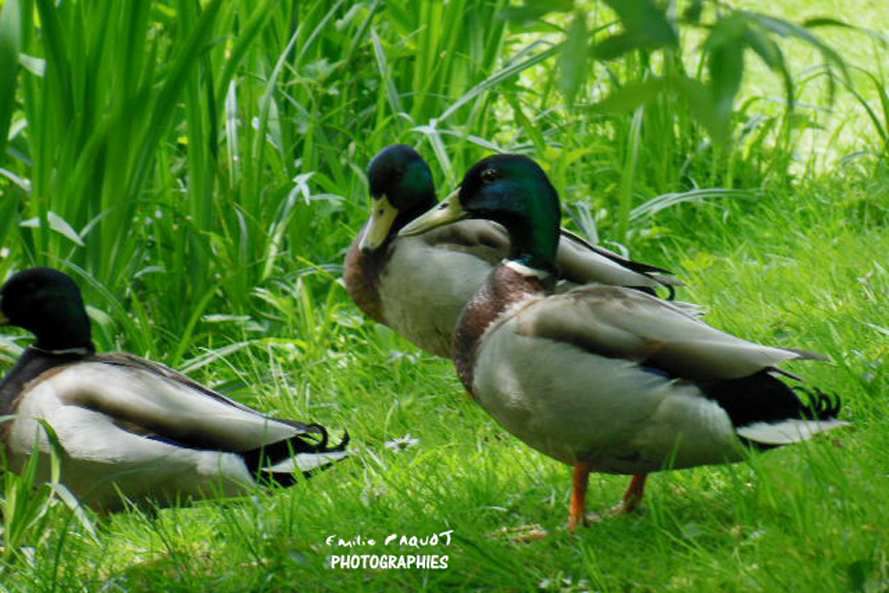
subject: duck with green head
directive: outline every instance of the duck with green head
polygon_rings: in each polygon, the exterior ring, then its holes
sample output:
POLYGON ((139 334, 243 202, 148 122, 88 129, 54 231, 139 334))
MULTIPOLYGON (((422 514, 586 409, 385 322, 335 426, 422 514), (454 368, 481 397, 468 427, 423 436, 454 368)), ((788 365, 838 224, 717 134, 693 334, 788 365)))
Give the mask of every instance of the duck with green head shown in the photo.
POLYGON ((271 418, 198 384, 160 364, 124 353, 97 354, 91 336, 90 324, 78 285, 66 274, 49 268, 35 268, 16 273, 0 289, 0 325, 13 325, 31 332, 36 338, 0 384, 0 415, 13 417, 0 427, 0 441, 11 469, 20 470, 35 449, 45 458, 54 447, 44 425, 51 427, 61 447, 61 481, 86 505, 105 512, 121 509, 125 500, 162 504, 208 496, 240 494, 258 483, 295 484, 295 472, 307 473, 345 457, 346 437, 338 446, 330 446, 324 426, 271 418))
POLYGON ((540 167, 527 157, 502 154, 482 160, 467 173, 457 194, 402 229, 404 237, 469 218, 487 218, 502 224, 512 239, 508 257, 492 271, 462 313, 456 332, 454 359, 460 379, 477 402, 510 432, 535 449, 574 467, 574 484, 569 513, 571 531, 584 522, 587 478, 591 471, 634 475, 620 510, 631 511, 641 502, 646 474, 657 471, 744 460, 746 447, 768 449, 800 441, 846 424, 837 419, 840 403, 818 390, 785 384, 793 376, 774 368, 784 360, 822 358, 802 351, 762 346, 718 331, 667 302, 644 293, 615 286, 587 285, 553 295, 560 219, 559 197, 540 167), (807 392, 807 401, 803 403, 793 390, 807 392))
MULTIPOLYGON (((353 300, 371 318, 390 327, 424 350, 439 356, 450 357, 454 328, 460 312, 491 270, 509 251, 509 236, 501 226, 488 220, 469 220, 412 237, 397 237, 398 233, 405 225, 438 205, 431 171, 425 160, 410 146, 392 145, 381 151, 369 164, 368 179, 372 200, 370 218, 348 251, 345 262, 344 281, 353 300)), ((623 258, 603 248, 593 246, 566 230, 560 230, 555 261, 559 269, 558 279, 565 287, 576 284, 597 283, 630 287, 653 294, 658 287, 666 287, 672 297, 673 287, 682 284, 665 270, 623 258)))

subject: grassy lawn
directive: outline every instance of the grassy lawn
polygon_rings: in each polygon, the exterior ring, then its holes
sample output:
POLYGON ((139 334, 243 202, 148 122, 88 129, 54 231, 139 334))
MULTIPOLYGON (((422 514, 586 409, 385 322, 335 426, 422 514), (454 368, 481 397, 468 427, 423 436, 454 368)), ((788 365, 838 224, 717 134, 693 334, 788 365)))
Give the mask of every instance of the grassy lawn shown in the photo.
MULTIPOLYGON (((818 88, 802 86, 796 128, 781 132, 780 81, 764 69, 751 68, 736 106, 751 103, 738 121, 761 116, 762 126, 731 150, 701 149, 702 133, 684 119, 663 121, 679 103, 655 105, 638 135, 638 162, 628 173, 632 114, 603 117, 583 107, 599 94, 600 77, 587 82, 571 110, 555 90, 555 61, 552 57, 477 95, 471 89, 501 69, 540 50, 528 44, 552 31, 514 31, 493 17, 504 3, 467 1, 409 9, 360 3, 208 3, 199 15, 190 2, 156 3, 143 10, 110 1, 107 18, 132 29, 102 28, 100 8, 54 12, 50 2, 37 2, 45 38, 23 40, 22 51, 51 61, 42 77, 23 70, 0 190, 0 276, 33 264, 60 266, 78 277, 93 315, 97 344, 157 359, 262 410, 350 431, 354 457, 292 488, 148 513, 137 509, 105 518, 67 505, 9 472, 4 475, 0 592, 485 591, 621 592, 666 591, 884 591, 889 589, 889 413, 889 160, 875 128, 854 97, 841 89, 829 111, 818 88), (511 150, 522 149, 546 166, 566 205, 565 224, 587 231, 592 217, 603 240, 620 241, 635 258, 670 268, 687 283, 677 296, 706 305, 711 324, 750 340, 823 352, 832 362, 788 365, 820 388, 841 395, 850 427, 805 444, 751 457, 746 463, 653 475, 642 513, 603 521, 571 536, 565 531, 571 470, 529 449, 505 432, 465 395, 449 361, 433 358, 360 314, 340 283, 342 255, 366 218, 365 165, 375 151, 392 142, 414 143, 431 163, 443 195, 487 149, 466 134, 511 150), (339 554, 447 554, 447 570, 331 570, 329 556, 339 554), (620 223, 621 199, 634 208, 663 193, 688 190, 695 186, 744 189, 737 197, 688 203, 620 223), (513 543, 499 531, 538 523, 551 534, 540 542, 513 543), (399 538, 446 533, 450 543, 414 547, 399 538), (68 70, 53 70, 52 51, 69 56, 68 70), (398 450, 386 444, 408 434, 417 444, 398 450), (72 31, 82 17, 82 40, 52 30, 72 31), (204 54, 189 53, 190 42, 212 46, 204 54), (36 515, 11 514, 14 501, 36 515), (52 226, 49 211, 68 222, 52 226)), ((889 13, 874 2, 781 1, 749 4, 788 18, 831 15, 877 30, 889 29, 889 13)), ((880 77, 882 55, 866 35, 829 34, 848 61, 880 77)), ((593 474, 587 506, 604 510, 618 500, 629 478, 593 474)), ((9 369, 26 338, 4 329, 0 367, 9 369)), ((803 47, 788 46, 787 60, 801 80, 816 57, 803 47)), ((877 87, 853 71, 861 96, 879 113, 877 87)))

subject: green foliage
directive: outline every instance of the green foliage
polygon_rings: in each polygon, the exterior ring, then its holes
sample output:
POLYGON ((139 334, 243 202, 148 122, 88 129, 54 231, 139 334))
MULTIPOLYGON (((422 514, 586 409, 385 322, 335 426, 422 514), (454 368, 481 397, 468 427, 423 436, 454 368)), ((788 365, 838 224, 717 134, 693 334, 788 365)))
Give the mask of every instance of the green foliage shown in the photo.
POLYGON ((587 42, 586 15, 580 12, 575 14, 568 29, 566 41, 559 56, 560 89, 569 101, 573 102, 583 80, 582 74, 586 69, 587 53, 586 46, 587 42))
POLYGON ((19 5, 17 0, 9 0, 0 9, 0 156, 5 152, 5 146, 14 107, 14 101, 18 68, 18 58, 20 50, 21 41, 19 5))
POLYGON ((677 93, 698 122, 703 125, 715 143, 723 145, 730 141, 735 100, 741 87, 745 64, 744 55, 749 50, 758 56, 770 69, 781 77, 789 111, 793 108, 795 95, 793 78, 786 64, 782 50, 773 37, 796 39, 813 46, 822 56, 832 98, 837 74, 844 81, 848 81, 847 65, 839 53, 809 30, 826 26, 856 29, 838 19, 824 18, 807 19, 801 26, 781 18, 746 10, 727 9, 716 1, 708 2, 714 9, 705 11, 704 1, 689 2, 681 17, 671 16, 671 4, 659 5, 652 0, 605 0, 622 25, 622 30, 587 37, 583 13, 570 3, 547 6, 541 2, 528 2, 521 8, 511 8, 504 16, 522 22, 573 9, 578 10, 567 30, 560 61, 562 89, 569 99, 573 99, 581 80, 592 72, 587 66, 586 56, 605 62, 623 57, 631 52, 641 54, 643 62, 650 62, 656 50, 669 54, 683 51, 677 31, 706 30, 702 51, 706 59, 708 79, 703 83, 669 67, 673 60, 668 56, 663 57, 665 68, 664 79, 654 82, 648 79, 647 69, 628 68, 628 79, 598 106, 607 110, 616 105, 646 104, 662 94, 677 93))
POLYGON ((877 106, 873 107, 861 92, 853 85, 848 83, 844 85, 863 109, 877 134, 882 145, 882 159, 889 157, 889 94, 884 76, 879 76, 869 71, 856 67, 855 70, 859 72, 871 86, 878 99, 877 106))
MULTIPOLYGON (((53 510, 60 502, 67 506, 70 513, 62 531, 63 539, 71 519, 77 519, 85 533, 93 538, 97 536, 92 524, 72 494, 60 482, 61 461, 64 451, 54 430, 46 421, 39 421, 46 438, 49 450, 46 455, 36 446, 22 468, 9 468, 3 465, 3 490, 0 498, 2 549, 2 557, 8 562, 32 556, 35 546, 46 541, 53 533, 50 524, 56 514, 53 510), (41 464, 50 466, 41 468, 41 464)), ((0 424, 12 420, 13 416, 0 417, 0 424)))
MULTIPOLYGON (((22 73, 14 124, 23 124, 8 152, 6 184, 0 238, 23 262, 70 267, 101 295, 117 295, 96 305, 102 311, 132 309, 135 319, 123 321, 115 314, 103 317, 117 325, 103 329, 150 349, 138 335, 153 318, 165 319, 179 336, 174 353, 188 348, 205 307, 227 306, 236 315, 250 312, 252 290, 270 281, 290 252, 316 251, 323 261, 342 248, 330 235, 342 224, 343 211, 357 211, 363 204, 344 204, 342 196, 363 193, 363 177, 355 174, 376 150, 393 141, 428 138, 451 184, 467 162, 466 153, 443 148, 445 134, 463 137, 465 128, 486 137, 493 86, 546 58, 530 55, 496 73, 506 23, 495 18, 503 3, 424 4, 419 12, 388 5, 382 20, 380 2, 277 3, 215 2, 132 3, 123 1, 55 4, 42 0, 22 4, 19 27, 32 32, 22 39, 22 50, 42 67, 22 73), (161 290, 176 296, 158 303, 147 296, 161 290), (355 142, 355 129, 367 130, 366 142, 355 142), (494 27, 472 26, 490 19, 494 27)), ((14 2, 6 4, 5 23, 16 20, 14 2)))
POLYGON ((675 30, 662 9, 657 6, 653 0, 633 0, 628 2, 620 0, 605 0, 606 4, 616 13, 623 26, 624 30, 595 43, 592 48, 592 52, 595 57, 602 60, 614 59, 632 50, 650 51, 665 47, 677 47, 678 38, 675 30))

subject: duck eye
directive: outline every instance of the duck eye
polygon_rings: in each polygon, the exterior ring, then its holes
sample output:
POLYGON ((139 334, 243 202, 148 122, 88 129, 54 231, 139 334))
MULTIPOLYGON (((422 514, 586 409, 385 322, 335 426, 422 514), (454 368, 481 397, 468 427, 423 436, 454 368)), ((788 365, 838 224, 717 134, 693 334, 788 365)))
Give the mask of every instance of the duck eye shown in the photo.
POLYGON ((481 174, 481 178, 483 183, 488 183, 492 182, 497 179, 497 172, 493 169, 484 169, 481 174))

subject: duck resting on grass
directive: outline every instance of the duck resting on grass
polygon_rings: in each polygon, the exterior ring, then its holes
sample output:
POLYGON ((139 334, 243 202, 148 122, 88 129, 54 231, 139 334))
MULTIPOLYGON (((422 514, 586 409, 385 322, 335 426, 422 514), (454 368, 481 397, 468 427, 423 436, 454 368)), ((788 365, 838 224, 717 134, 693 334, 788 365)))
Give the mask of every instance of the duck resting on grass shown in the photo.
MULTIPOLYGON (((346 457, 347 435, 337 446, 329 446, 327 430, 319 425, 271 418, 198 384, 160 364, 124 353, 96 354, 91 337, 91 327, 78 286, 67 274, 48 268, 32 268, 13 275, 0 289, 0 325, 12 325, 30 331, 36 338, 0 384, 0 416, 13 416, 0 426, 0 437, 10 469, 20 470, 35 449, 47 457, 55 446, 61 458, 61 482, 84 504, 100 511, 115 511, 125 506, 122 497, 136 503, 150 502, 162 505, 194 498, 244 493, 259 482, 287 486, 296 482, 294 472, 309 472, 346 457)), ((50 467, 44 458, 41 469, 50 467)))
POLYGON ((466 218, 487 217, 505 226, 512 244, 508 255, 492 272, 464 310, 456 330, 454 360, 460 379, 477 402, 510 432, 532 448, 574 467, 568 527, 572 531, 585 522, 585 496, 590 471, 634 475, 619 510, 632 511, 641 502, 648 472, 741 461, 747 448, 768 449, 805 440, 816 434, 848 424, 837 419, 840 403, 819 390, 785 383, 797 378, 774 367, 785 360, 824 358, 804 351, 762 346, 718 331, 669 303, 645 293, 614 286, 587 285, 554 295, 560 214, 559 197, 540 167, 533 160, 517 155, 499 155, 482 160, 467 173, 457 194, 401 230, 406 237, 466 218), (801 401, 795 392, 805 393, 807 402, 801 401))
MULTIPOLYGON (((392 145, 381 151, 370 163, 368 177, 372 204, 371 217, 346 255, 344 279, 349 294, 367 316, 390 327, 422 349, 436 355, 450 358, 454 329, 460 313, 490 271, 509 252, 509 236, 501 226, 486 220, 469 220, 417 236, 397 237, 402 227, 437 205, 431 170, 425 160, 410 146, 392 145)), ((672 296, 679 281, 665 270, 623 258, 605 249, 591 245, 563 228, 555 258, 559 271, 558 279, 573 284, 598 283, 630 287, 653 295, 658 287, 665 286, 672 296)))

